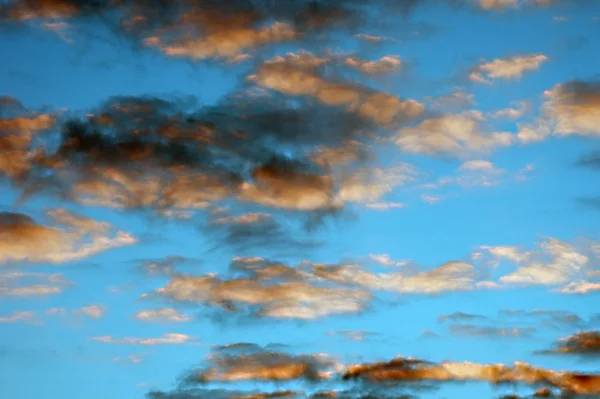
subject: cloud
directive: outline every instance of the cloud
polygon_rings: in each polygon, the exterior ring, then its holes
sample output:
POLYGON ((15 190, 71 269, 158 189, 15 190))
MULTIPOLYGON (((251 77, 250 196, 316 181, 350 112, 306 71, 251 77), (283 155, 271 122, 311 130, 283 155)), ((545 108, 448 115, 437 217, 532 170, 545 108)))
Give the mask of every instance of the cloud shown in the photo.
POLYGON ((49 226, 36 223, 31 217, 20 213, 0 212, 0 264, 20 262, 39 263, 62 263, 82 259, 113 248, 134 244, 137 239, 123 231, 117 231, 111 235, 112 228, 109 224, 97 222, 91 219, 71 213, 63 208, 47 211, 46 215, 55 223, 49 226))
POLYGON ((180 263, 186 260, 183 256, 175 256, 171 255, 160 259, 146 260, 142 261, 137 267, 141 272, 150 276, 165 275, 167 276, 173 274, 175 271, 175 266, 180 263))
POLYGON ((470 93, 463 89, 455 89, 452 93, 434 98, 431 99, 432 107, 443 111, 460 110, 467 108, 469 108, 475 104, 474 98, 474 94, 470 93))
POLYGON ((287 381, 299 379, 304 379, 316 381, 328 378, 336 362, 326 356, 310 355, 292 355, 280 352, 276 352, 251 344, 233 344, 225 346, 218 347, 206 358, 212 365, 206 368, 191 372, 186 379, 187 382, 198 382, 202 383, 215 382, 269 381, 287 381))
POLYGON ((61 293, 65 287, 73 285, 73 282, 67 279, 60 273, 54 273, 50 274, 27 272, 5 272, 0 275, 0 297, 5 296, 15 296, 20 297, 53 295, 61 293))
POLYGON ((399 41, 391 37, 372 35, 363 33, 359 33, 354 35, 356 38, 370 42, 375 43, 386 41, 398 42, 399 41))
POLYGON ((529 259, 533 252, 522 252, 519 247, 511 246, 481 246, 480 248, 489 252, 493 256, 500 259, 505 259, 511 261, 515 263, 521 263, 529 259))
POLYGON ((415 127, 408 127, 402 128, 395 134, 395 143, 405 152, 429 155, 463 156, 475 153, 487 153, 498 147, 509 146, 513 141, 513 135, 509 133, 497 132, 486 133, 484 126, 486 119, 483 114, 477 111, 469 111, 458 114, 449 114, 437 117, 433 117, 425 120, 415 127))
POLYGON ((369 259, 383 266, 402 266, 406 265, 406 261, 397 261, 391 258, 390 255, 386 254, 369 254, 369 259))
POLYGON ((482 160, 470 160, 472 161, 467 161, 461 164, 459 168, 461 170, 473 171, 492 174, 498 174, 504 172, 500 169, 497 169, 490 161, 482 160))
POLYGON ((578 160, 577 165, 583 167, 592 169, 596 169, 600 170, 600 151, 595 151, 583 156, 578 160))
POLYGON ((106 315, 107 311, 106 307, 95 304, 85 306, 78 309, 73 313, 85 316, 94 319, 101 319, 106 315))
POLYGON ((557 84, 551 89, 544 92, 545 101, 540 110, 542 116, 532 123, 519 125, 518 139, 526 143, 540 141, 549 136, 567 136, 571 135, 592 136, 600 136, 600 130, 598 123, 600 119, 600 83, 574 80, 561 84, 557 84))
POLYGON ((187 322, 192 320, 192 318, 182 313, 175 309, 169 308, 158 308, 154 309, 144 310, 137 312, 134 316, 137 320, 149 322, 156 322, 160 323, 169 322, 187 322))
MULTIPOLYGON (((45 131, 54 126, 55 120, 51 115, 45 114, 41 114, 33 116, 22 116, 10 119, 0 118, 0 130, 2 134, 0 137, 0 149, 3 155, 0 159, 0 176, 4 175, 12 179, 18 179, 22 178, 31 170, 33 162, 39 154, 39 152, 31 151, 30 147, 34 140, 40 133, 45 131)), ((1 110, 7 105, 0 105, 1 110)), ((13 104, 11 101, 8 105, 13 104)))
POLYGON ((384 195, 394 190, 396 187, 404 185, 405 183, 414 181, 418 172, 410 164, 401 164, 388 168, 361 168, 355 171, 345 178, 341 178, 340 189, 336 197, 337 200, 342 202, 371 203, 377 200, 384 195))
MULTIPOLYGON (((403 100, 393 95, 382 92, 375 92, 365 87, 352 83, 330 81, 320 76, 319 72, 314 63, 298 62, 299 57, 294 54, 289 54, 285 57, 280 57, 267 61, 260 66, 257 72, 249 77, 248 81, 256 84, 261 87, 292 96, 305 96, 316 99, 321 103, 330 106, 342 107, 380 126, 387 126, 417 119, 424 111, 424 105, 414 100, 403 100)), ((372 64, 361 63, 360 65, 370 65, 373 70, 372 64)), ((352 63, 358 65, 358 61, 354 60, 352 63)))
POLYGON ((240 54, 252 53, 267 45, 295 41, 308 45, 318 38, 325 40, 329 34, 351 29, 355 32, 372 26, 380 28, 388 15, 405 15, 421 2, 413 1, 397 3, 387 1, 365 12, 363 0, 333 0, 322 4, 309 1, 298 1, 283 3, 274 3, 267 1, 234 0, 226 5, 218 3, 207 3, 195 0, 165 4, 158 1, 105 2, 87 3, 76 0, 51 1, 47 0, 17 0, 0 6, 0 19, 4 24, 23 25, 30 21, 65 21, 89 32, 101 22, 113 33, 138 43, 146 43, 150 45, 159 45, 166 55, 188 56, 194 59, 232 58, 240 54))
POLYGON ((508 108, 500 109, 490 113, 490 116, 494 118, 503 118, 515 120, 520 118, 524 116, 530 110, 531 106, 529 102, 525 101, 520 101, 516 103, 514 108, 508 108))
POLYGON ((488 10, 501 10, 507 8, 516 8, 519 4, 519 0, 477 0, 481 8, 488 10))
POLYGON ((14 312, 7 316, 0 316, 0 323, 18 323, 22 322, 28 324, 39 324, 39 322, 35 320, 35 312, 29 311, 22 311, 20 312, 14 312))
POLYGON ((139 364, 143 362, 145 355, 143 354, 131 354, 133 355, 129 355, 126 357, 115 357, 112 359, 115 363, 116 362, 131 364, 139 364))
POLYGON ((373 273, 357 265, 345 264, 332 266, 315 264, 313 268, 315 275, 321 278, 343 284, 354 285, 376 291, 387 291, 399 293, 426 294, 436 294, 455 291, 467 291, 473 289, 475 274, 473 266, 463 262, 448 262, 435 268, 423 271, 412 272, 408 271, 381 273, 373 273))
POLYGON ((352 57, 350 57, 345 60, 345 64, 366 74, 373 75, 381 75, 390 73, 400 71, 402 67, 402 62, 399 56, 384 56, 378 60, 372 61, 363 60, 352 57))
POLYGON ((548 101, 543 105, 548 115, 554 118, 555 125, 554 134, 561 135, 567 135, 576 134, 581 135, 596 136, 600 135, 600 128, 597 123, 600 122, 600 84, 596 83, 579 81, 572 81, 565 84, 557 85, 551 90, 544 93, 548 101))
POLYGON ((361 290, 332 286, 321 286, 311 281, 311 274, 307 274, 277 262, 271 262, 261 258, 234 258, 230 266, 230 271, 236 275, 236 279, 222 279, 213 274, 200 276, 178 275, 174 276, 165 287, 160 288, 155 292, 160 296, 174 301, 204 304, 223 308, 230 312, 249 312, 257 316, 278 318, 311 319, 337 314, 360 312, 371 295, 361 290))
POLYGON ((338 335, 344 337, 348 341, 364 341, 367 336, 374 336, 378 335, 378 333, 362 330, 358 331, 354 330, 342 330, 340 331, 330 331, 326 333, 329 335, 338 335))
POLYGON ((559 339, 555 348, 542 353, 553 354, 576 354, 590 356, 600 356, 600 331, 581 331, 576 334, 559 339))
POLYGON ((302 231, 298 231, 288 224, 284 224, 282 220, 264 212, 252 212, 235 216, 231 215, 227 209, 213 209, 206 225, 201 228, 208 233, 209 240, 214 243, 214 248, 219 248, 223 246, 228 246, 232 248, 238 253, 259 247, 262 251, 266 248, 277 250, 283 250, 288 253, 301 252, 319 247, 322 243, 304 236, 302 231))
POLYGON ((42 26, 47 29, 53 32, 63 41, 68 44, 72 44, 73 40, 64 32, 70 28, 69 24, 64 22, 45 22, 42 26))
POLYGON ((371 209, 378 211, 386 211, 392 209, 404 208, 407 204, 396 202, 375 202, 373 203, 369 203, 365 205, 366 208, 371 209))
POLYGON ((535 328, 528 327, 524 328, 504 328, 470 325, 449 325, 449 329, 453 335, 467 337, 481 336, 490 337, 531 337, 533 332, 537 332, 535 328))
POLYGON ((442 199, 439 197, 426 194, 422 194, 420 197, 423 201, 428 203, 428 204, 432 205, 440 201, 442 199))
POLYGON ((477 320, 486 319, 486 317, 481 315, 475 314, 471 314, 460 312, 456 312, 451 314, 445 314, 441 315, 437 318, 438 323, 444 322, 448 320, 453 322, 470 321, 477 320))
POLYGON ((566 243, 552 238, 540 244, 542 251, 546 253, 552 260, 548 263, 536 261, 530 263, 519 268, 514 272, 499 278, 502 283, 513 284, 546 285, 552 285, 566 283, 574 276, 576 276, 588 263, 588 257, 576 251, 574 247, 566 243))
POLYGON ((556 290, 564 294, 586 294, 597 291, 600 291, 600 283, 591 282, 585 281, 574 281, 556 290))
POLYGON ((542 64, 548 60, 548 57, 542 54, 531 54, 529 55, 516 56, 496 59, 490 62, 482 62, 475 67, 469 76, 470 80, 477 83, 491 83, 492 80, 501 79, 508 80, 520 79, 525 72, 536 70, 540 68, 542 64))
POLYGON ((543 384, 561 389, 567 393, 592 395, 600 393, 600 376, 592 374, 575 373, 538 368, 522 362, 516 362, 512 367, 500 364, 481 364, 466 362, 444 362, 437 364, 409 358, 397 358, 388 362, 354 365, 349 367, 343 376, 343 380, 360 379, 374 383, 432 381, 442 382, 459 381, 484 381, 492 384, 507 383, 521 383, 535 386, 543 384))
MULTIPOLYGON (((278 262, 256 257, 236 257, 230 264, 228 273, 218 275, 214 273, 196 276, 180 274, 174 275, 166 285, 154 291, 154 296, 173 302, 205 305, 229 317, 245 316, 285 319, 314 319, 328 316, 361 312, 377 292, 389 292, 399 294, 438 294, 457 291, 467 291, 474 288, 477 274, 472 265, 462 262, 449 262, 428 270, 409 267, 383 273, 378 273, 357 264, 346 263, 336 264, 323 264, 304 261, 294 267, 278 262)), ((399 267, 406 262, 395 262, 399 267)), ((387 261, 379 255, 378 261, 387 261)))
MULTIPOLYGON (((259 28, 253 27, 250 18, 246 24, 234 25, 227 28, 215 26, 206 15, 190 15, 185 22, 186 24, 197 23, 208 27, 207 34, 202 37, 190 38, 181 38, 171 42, 167 42, 159 36, 152 36, 144 39, 144 44, 149 47, 158 47, 166 56, 185 57, 193 60, 214 59, 227 59, 238 63, 240 56, 250 56, 244 52, 266 44, 290 41, 294 39, 298 34, 291 25, 277 21, 272 25, 259 28)), ((231 22, 239 22, 232 18, 231 22)))
POLYGON ((195 338, 184 334, 174 333, 166 333, 162 337, 152 338, 141 338, 129 337, 117 338, 110 336, 98 336, 89 339, 92 341, 111 344, 130 345, 148 345, 148 346, 173 344, 174 345, 191 343, 195 341, 195 338))
MULTIPOLYGON (((84 117, 72 117, 67 114, 56 124, 60 134, 52 136, 53 148, 46 148, 43 141, 28 144, 27 151, 35 151, 37 156, 28 160, 28 168, 12 179, 13 186, 21 191, 22 201, 39 194, 60 194, 60 198, 83 205, 124 209, 149 210, 159 215, 192 219, 199 213, 227 202, 233 213, 256 204, 252 212, 271 210, 292 210, 309 215, 314 210, 328 215, 342 210, 349 185, 387 192, 407 179, 409 172, 403 164, 384 169, 369 168, 365 163, 373 152, 372 145, 381 138, 373 134, 373 129, 380 129, 377 119, 383 118, 390 122, 405 118, 395 108, 401 101, 382 93, 348 84, 348 89, 365 96, 366 101, 353 110, 324 103, 311 98, 291 100, 273 92, 261 92, 253 85, 245 86, 246 90, 234 93, 215 105, 198 107, 191 98, 167 99, 144 97, 114 97, 84 117), (343 163, 348 169, 336 168, 343 163), (147 133, 140 137, 139 130, 147 133), (377 176, 378 181, 368 181, 377 176)), ((274 65, 293 63, 302 65, 318 62, 303 53, 295 58, 288 54, 283 62, 273 61, 274 65)), ((276 238, 281 227, 274 214, 267 231, 276 238)), ((251 228, 230 223, 226 228, 251 228)))
POLYGON ((533 320, 534 323, 547 327, 565 327, 570 328, 575 327, 580 328, 586 323, 577 315, 568 311, 535 309, 531 311, 517 310, 503 309, 498 312, 503 316, 507 316, 511 318, 517 318, 527 320, 533 320))

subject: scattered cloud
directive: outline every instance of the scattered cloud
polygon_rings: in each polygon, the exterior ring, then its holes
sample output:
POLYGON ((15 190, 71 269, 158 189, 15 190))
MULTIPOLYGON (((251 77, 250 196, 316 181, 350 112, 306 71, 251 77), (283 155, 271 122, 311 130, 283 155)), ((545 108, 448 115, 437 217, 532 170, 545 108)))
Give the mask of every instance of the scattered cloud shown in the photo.
POLYGON ((5 272, 0 275, 0 297, 5 296, 25 297, 32 296, 43 296, 60 294, 64 288, 73 285, 73 282, 67 279, 60 273, 54 273, 50 274, 27 272, 5 272))

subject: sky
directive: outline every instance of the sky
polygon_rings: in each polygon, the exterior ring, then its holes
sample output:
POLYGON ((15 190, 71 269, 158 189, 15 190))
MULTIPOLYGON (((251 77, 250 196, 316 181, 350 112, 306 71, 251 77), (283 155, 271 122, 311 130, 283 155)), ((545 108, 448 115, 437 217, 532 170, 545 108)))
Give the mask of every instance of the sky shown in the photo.
POLYGON ((580 0, 339 0, 323 1, 213 0, 141 1, 1 0, 0 5, 0 228, 0 394, 4 398, 127 399, 471 398, 598 397, 600 391, 600 115, 600 2, 580 0))

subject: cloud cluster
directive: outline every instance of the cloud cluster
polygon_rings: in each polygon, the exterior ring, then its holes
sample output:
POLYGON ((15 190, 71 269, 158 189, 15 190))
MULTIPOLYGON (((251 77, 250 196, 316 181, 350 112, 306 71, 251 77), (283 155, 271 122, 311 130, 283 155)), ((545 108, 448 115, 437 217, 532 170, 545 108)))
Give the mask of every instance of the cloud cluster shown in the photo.
POLYGON ((565 395, 592 395, 600 393, 600 375, 544 369, 517 361, 511 366, 500 364, 482 364, 467 362, 449 362, 435 363, 413 358, 398 357, 386 362, 344 365, 325 355, 295 355, 272 350, 251 344, 233 344, 216 348, 207 359, 209 366, 185 374, 183 387, 171 392, 151 392, 148 398, 207 398, 211 383, 251 381, 256 382, 277 382, 280 389, 283 383, 304 379, 312 382, 312 396, 308 392, 281 390, 270 393, 242 393, 238 391, 210 391, 214 397, 233 398, 367 398, 391 398, 406 397, 406 388, 414 387, 417 382, 432 388, 447 382, 487 382, 491 384, 520 384, 540 388, 561 390, 565 395), (333 382, 337 383, 337 390, 322 389, 324 385, 333 382), (351 380, 359 380, 363 384, 348 386, 351 380), (397 387, 405 387, 404 395, 395 392, 397 387), (202 384, 202 389, 192 387, 202 384))
POLYGON ((535 386, 548 385, 562 390, 567 393, 592 395, 600 393, 600 376, 591 374, 585 374, 557 371, 534 367, 526 363, 516 362, 512 367, 499 364, 481 364, 466 362, 444 362, 437 364, 409 358, 397 358, 388 362, 355 365, 348 367, 342 378, 347 379, 360 379, 371 382, 382 383, 387 381, 402 382, 425 381, 484 381, 492 384, 509 383, 521 383, 535 386))
POLYGON ((428 270, 413 267, 396 269, 380 273, 363 266, 349 263, 325 264, 306 262, 293 266, 257 257, 237 257, 231 262, 228 273, 219 275, 213 273, 198 276, 181 274, 173 275, 168 283, 154 292, 155 297, 182 303, 193 303, 219 310, 231 316, 242 314, 283 319, 312 319, 339 314, 351 314, 361 312, 377 292, 388 292, 398 294, 427 294, 432 295, 474 289, 478 277, 472 265, 462 262, 449 262, 428 270))
POLYGON ((594 284, 583 280, 588 274, 590 267, 590 257, 595 257, 593 250, 594 244, 583 246, 579 248, 554 238, 548 238, 539 244, 539 250, 531 251, 524 251, 516 247, 504 246, 481 246, 482 252, 477 252, 480 260, 491 259, 492 265, 496 265, 503 260, 508 261, 518 266, 514 272, 503 275, 494 283, 503 286, 522 286, 526 285, 553 286, 561 286, 558 291, 564 293, 586 293, 594 290, 594 284))
MULTIPOLYGON (((384 168, 373 168, 365 163, 374 152, 373 147, 393 129, 420 116, 424 106, 413 100, 406 100, 345 80, 328 80, 317 67, 328 60, 309 53, 292 53, 260 64, 250 83, 214 105, 197 107, 191 98, 116 97, 82 117, 67 113, 60 117, 38 116, 33 119, 20 116, 4 120, 8 138, 2 141, 14 159, 0 170, 22 193, 21 201, 38 194, 51 194, 87 206, 152 210, 155 214, 190 220, 197 212, 220 209, 222 203, 234 201, 231 218, 207 220, 212 232, 221 235, 219 242, 236 247, 253 245, 262 240, 277 246, 311 246, 315 243, 285 240, 286 228, 272 212, 294 211, 310 215, 336 213, 349 203, 377 204, 380 197, 415 177, 415 169, 405 163, 384 168), (243 224, 242 212, 244 207, 264 208, 250 212, 263 215, 243 224), (279 84, 288 84, 294 75, 302 81, 287 88, 279 84), (28 139, 33 130, 41 137, 35 140, 28 139)), ((343 68, 346 62, 335 62, 343 68)))
POLYGON ((65 287, 73 285, 73 282, 67 279, 60 273, 54 273, 50 274, 29 272, 5 272, 0 275, 0 297, 5 296, 19 297, 42 296, 53 295, 61 293, 65 287))
MULTIPOLYGON (((40 22, 55 27, 60 23, 72 25, 85 32, 93 32, 100 25, 108 26, 114 34, 142 45, 158 49, 167 56, 184 57, 195 60, 224 60, 230 62, 238 62, 249 58, 266 46, 301 42, 307 45, 328 34, 350 29, 355 30, 379 25, 389 20, 389 16, 405 14, 424 0, 415 0, 399 2, 385 0, 372 7, 363 0, 335 0, 324 2, 301 0, 282 3, 263 0, 234 0, 226 4, 196 0, 180 0, 169 2, 133 0, 120 2, 100 1, 88 3, 77 0, 16 0, 0 5, 0 21, 7 25, 23 25, 33 22, 40 22)), ((396 27, 387 23, 390 28, 396 27)))

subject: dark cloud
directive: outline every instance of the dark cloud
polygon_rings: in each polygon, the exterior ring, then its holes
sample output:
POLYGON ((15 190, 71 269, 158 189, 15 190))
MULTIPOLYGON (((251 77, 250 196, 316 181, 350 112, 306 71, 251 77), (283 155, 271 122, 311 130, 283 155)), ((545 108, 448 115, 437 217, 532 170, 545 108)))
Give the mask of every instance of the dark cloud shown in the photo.
POLYGON ((217 1, 187 0, 166 1, 162 0, 85 1, 75 0, 18 0, 0 5, 0 20, 7 26, 16 26, 32 20, 51 20, 59 18, 70 24, 81 25, 84 31, 93 31, 100 24, 107 27, 118 36, 125 37, 145 46, 157 47, 168 56, 182 56, 194 59, 226 59, 233 60, 271 44, 303 41, 306 45, 323 34, 343 30, 356 30, 370 26, 398 27, 397 18, 408 13, 424 0, 407 0, 399 2, 391 0, 380 0, 376 6, 366 0, 296 0, 281 2, 266 0, 234 0, 226 2, 217 1))
POLYGON ((293 226, 284 225, 284 220, 273 215, 262 212, 251 212, 235 216, 231 215, 225 209, 210 215, 209 222, 201 226, 202 230, 208 233, 209 240, 215 243, 213 249, 217 249, 224 246, 234 249, 236 254, 242 256, 249 253, 256 253, 257 248, 273 250, 280 254, 292 254, 315 249, 321 245, 321 243, 308 237, 301 238, 304 232, 293 226))
POLYGON ((293 355, 280 352, 275 352, 259 346, 250 344, 235 344, 215 348, 208 358, 209 366, 192 372, 185 378, 186 384, 218 382, 265 381, 288 381, 302 379, 313 381, 317 381, 328 377, 327 371, 336 364, 330 359, 322 356, 310 355, 293 355))
POLYGON ((583 167, 600 170, 600 151, 595 151, 583 156, 578 160, 577 165, 583 167))
POLYGON ((279 391, 262 393, 257 391, 244 392, 221 389, 183 389, 175 392, 166 392, 156 391, 150 392, 145 396, 149 399, 270 399, 274 398, 299 399, 305 397, 302 393, 291 391, 279 391))
POLYGON ((152 392, 148 397, 152 399, 206 398, 211 392, 215 398, 261 398, 280 397, 302 398, 373 399, 412 398, 411 390, 438 388, 442 383, 457 382, 487 382, 494 385, 503 384, 528 385, 536 390, 532 397, 546 397, 556 391, 567 397, 591 397, 600 393, 600 375, 538 368, 518 361, 512 366, 497 364, 481 364, 469 362, 449 362, 435 363, 418 359, 398 357, 386 362, 359 364, 343 366, 324 354, 314 355, 295 355, 279 351, 272 347, 261 347, 247 342, 217 347, 207 358, 209 365, 186 373, 181 386, 172 392, 152 392), (279 391, 262 393, 214 390, 210 390, 210 383, 238 383, 243 382, 277 382, 279 391), (286 390, 285 384, 302 380, 312 382, 308 386, 314 393, 286 390), (333 383, 336 388, 332 390, 333 383))
POLYGON ((540 352, 546 354, 571 354, 595 357, 600 356, 600 331, 589 330, 591 331, 582 331, 567 337, 560 339, 556 344, 554 349, 540 352))

